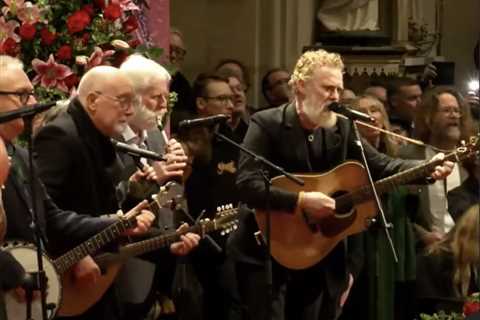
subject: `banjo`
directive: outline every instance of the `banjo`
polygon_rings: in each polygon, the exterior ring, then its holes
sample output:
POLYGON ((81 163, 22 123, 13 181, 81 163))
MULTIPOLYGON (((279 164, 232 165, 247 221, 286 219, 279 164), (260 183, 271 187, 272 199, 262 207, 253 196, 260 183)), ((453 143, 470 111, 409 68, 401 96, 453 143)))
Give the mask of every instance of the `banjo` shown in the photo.
MULTIPOLYGON (((119 220, 109 226, 99 233, 95 235, 76 247, 55 259, 53 259, 44 253, 42 257, 43 264, 47 281, 47 293, 46 302, 48 319, 52 319, 56 314, 62 303, 65 298, 65 287, 64 283, 70 283, 72 275, 68 273, 74 265, 88 255, 93 255, 101 248, 117 239, 128 229, 133 228, 136 224, 136 217, 140 211, 133 211, 125 215, 121 215, 119 220)), ((27 273, 38 271, 36 247, 32 244, 20 241, 7 241, 1 247, 1 249, 11 254, 24 268, 27 273)), ((7 318, 10 320, 21 320, 25 319, 27 307, 25 303, 19 301, 16 292, 14 290, 4 293, 4 300, 7 318)), ((161 187, 158 194, 152 196, 153 201, 149 204, 149 208, 156 214, 158 214, 158 210, 164 206, 171 205, 173 199, 178 196, 176 187, 174 183, 168 184, 164 187, 161 187)), ((32 319, 42 319, 41 301, 38 299, 34 299, 31 305, 31 315, 32 319)))

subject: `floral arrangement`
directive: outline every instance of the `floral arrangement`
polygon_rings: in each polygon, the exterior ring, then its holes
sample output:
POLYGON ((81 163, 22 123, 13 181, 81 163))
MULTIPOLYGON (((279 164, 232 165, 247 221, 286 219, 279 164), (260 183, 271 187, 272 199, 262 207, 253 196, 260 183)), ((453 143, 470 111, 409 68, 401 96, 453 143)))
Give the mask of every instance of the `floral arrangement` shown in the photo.
POLYGON ((147 49, 146 45, 141 45, 134 32, 140 27, 138 18, 140 14, 139 1, 127 0, 39 0, 35 1, 15 0, 0 0, 0 53, 19 57, 24 63, 27 73, 31 78, 36 88, 37 97, 41 100, 56 100, 66 98, 74 91, 82 75, 92 67, 103 64, 118 65, 130 54, 135 51, 146 55, 152 58, 158 58, 162 53, 162 49, 153 47, 147 49))
POLYGON ((421 320, 462 320, 471 315, 475 314, 480 313, 480 293, 475 293, 467 298, 463 306, 463 314, 454 313, 450 314, 447 314, 443 311, 441 311, 432 315, 421 314, 420 317, 421 320))

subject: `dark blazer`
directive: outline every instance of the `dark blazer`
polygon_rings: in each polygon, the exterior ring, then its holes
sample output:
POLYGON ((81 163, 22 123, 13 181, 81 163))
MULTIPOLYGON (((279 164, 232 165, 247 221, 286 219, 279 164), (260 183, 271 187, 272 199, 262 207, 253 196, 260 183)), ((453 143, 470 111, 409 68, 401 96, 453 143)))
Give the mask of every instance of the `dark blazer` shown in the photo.
MULTIPOLYGON (((301 128, 294 104, 288 104, 277 108, 270 109, 256 113, 250 120, 250 125, 244 140, 245 147, 264 157, 290 172, 304 172, 325 171, 339 165, 347 159, 360 159, 358 147, 354 145, 353 133, 347 120, 339 119, 336 128, 315 131, 315 141, 325 141, 314 150, 308 149, 305 129, 301 128), (322 155, 322 159, 308 154, 312 152, 322 155)), ((363 253, 358 243, 361 239, 361 235, 350 237, 348 241, 341 242, 328 256, 320 262, 318 267, 324 268, 326 276, 327 286, 331 297, 337 297, 346 286, 347 272, 352 272, 355 276, 361 268, 363 253), (352 248, 358 249, 352 254, 352 248)), ((241 153, 239 163, 239 173, 237 179, 239 194, 249 206, 257 208, 265 208, 265 190, 264 181, 258 170, 259 164, 241 153)), ((253 214, 245 214, 241 219, 239 230, 231 236, 230 245, 233 258, 247 263, 262 264, 263 260, 262 249, 255 242, 253 234, 258 229, 253 214)), ((375 178, 379 178, 416 165, 419 163, 395 160, 377 152, 371 145, 365 144, 367 158, 375 178)), ((297 203, 297 194, 272 187, 270 201, 272 209, 292 211, 297 203)), ((270 178, 279 174, 269 171, 270 178)))
MULTIPOLYGON (((120 208, 116 198, 115 187, 120 180, 121 174, 121 167, 118 162, 117 156, 109 137, 104 136, 95 126, 76 98, 70 104, 67 110, 45 126, 39 131, 35 139, 35 161, 39 169, 38 171, 50 195, 61 208, 95 216, 114 213, 120 208)), ((120 319, 122 311, 117 299, 114 285, 107 292, 104 297, 85 313, 78 317, 73 317, 68 319, 120 319)))
POLYGON ((121 169, 114 149, 109 138, 102 135, 94 125, 78 100, 74 99, 70 104, 67 110, 40 130, 35 139, 35 161, 39 169, 38 172, 50 195, 60 208, 74 210, 79 213, 98 215, 115 213, 119 207, 115 193, 115 185, 119 181, 121 169))
MULTIPOLYGON (((34 180, 37 199, 37 212, 39 220, 39 225, 43 240, 45 241, 50 254, 69 249, 97 233, 110 224, 113 220, 105 218, 93 218, 87 215, 79 215, 72 211, 66 211, 59 209, 49 196, 43 184, 42 184, 38 178, 34 180)), ((32 208, 32 201, 29 186, 28 175, 24 178, 19 177, 16 170, 12 169, 6 182, 3 192, 3 202, 7 217, 7 230, 6 239, 19 239, 34 243, 34 235, 30 227, 32 216, 30 209, 32 208)), ((16 156, 20 161, 25 173, 28 173, 27 151, 19 147, 14 147, 16 156)))
POLYGON ((478 179, 471 174, 461 185, 456 188, 449 191, 447 195, 448 203, 448 210, 454 220, 457 221, 461 216, 467 210, 472 206, 480 202, 480 184, 478 179))

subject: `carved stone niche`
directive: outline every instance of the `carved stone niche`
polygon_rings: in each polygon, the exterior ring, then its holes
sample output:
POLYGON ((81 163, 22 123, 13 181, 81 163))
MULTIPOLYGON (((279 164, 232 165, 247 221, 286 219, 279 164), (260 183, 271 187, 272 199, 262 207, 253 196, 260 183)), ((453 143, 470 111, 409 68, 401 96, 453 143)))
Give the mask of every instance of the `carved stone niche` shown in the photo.
POLYGON ((370 47, 342 46, 328 46, 316 45, 314 46, 304 47, 304 51, 323 49, 329 52, 339 53, 342 57, 345 64, 344 87, 352 90, 358 94, 362 93, 371 83, 378 83, 383 84, 403 74, 402 65, 402 60, 407 52, 405 48, 401 48, 389 46, 370 47))

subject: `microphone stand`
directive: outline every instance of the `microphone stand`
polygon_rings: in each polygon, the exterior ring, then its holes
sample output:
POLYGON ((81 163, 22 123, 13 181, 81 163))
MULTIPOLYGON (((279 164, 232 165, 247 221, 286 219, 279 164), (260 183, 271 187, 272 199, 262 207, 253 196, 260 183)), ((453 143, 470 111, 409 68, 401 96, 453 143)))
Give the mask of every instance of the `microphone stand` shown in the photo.
POLYGON ((372 193, 380 214, 381 220, 381 225, 385 233, 393 255, 395 263, 398 263, 398 256, 389 231, 388 229, 393 228, 393 224, 388 222, 384 212, 377 192, 375 186, 367 161, 364 148, 358 128, 356 121, 349 119, 350 123, 355 135, 355 142, 358 147, 360 151, 362 161, 365 168, 372 193))
POLYGON ((32 291, 40 288, 41 298, 42 320, 48 320, 46 297, 47 296, 46 289, 47 279, 43 264, 43 248, 39 223, 37 203, 37 194, 35 186, 35 181, 36 171, 33 162, 33 122, 34 114, 33 114, 23 118, 25 125, 25 130, 28 148, 29 166, 29 171, 30 193, 32 205, 31 212, 32 218, 31 229, 34 231, 35 235, 37 254, 38 272, 31 273, 33 286, 28 285, 26 289, 27 293, 26 294, 28 300, 27 307, 27 320, 30 320, 31 314, 32 291))
MULTIPOLYGON (((265 233, 263 237, 266 247, 266 257, 265 266, 266 274, 267 296, 268 307, 266 315, 266 320, 270 320, 272 317, 273 283, 272 268, 271 245, 271 217, 270 202, 271 180, 265 170, 259 168, 260 175, 263 177, 265 185, 266 203, 265 209, 266 215, 266 224, 265 233)), ((219 132, 218 126, 213 132, 215 137, 230 144, 251 157, 256 162, 261 164, 264 169, 266 167, 285 176, 302 187, 304 185, 304 181, 287 172, 282 168, 246 148, 219 132)))

